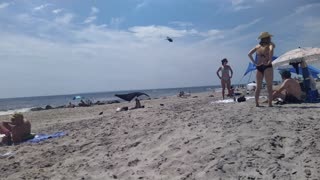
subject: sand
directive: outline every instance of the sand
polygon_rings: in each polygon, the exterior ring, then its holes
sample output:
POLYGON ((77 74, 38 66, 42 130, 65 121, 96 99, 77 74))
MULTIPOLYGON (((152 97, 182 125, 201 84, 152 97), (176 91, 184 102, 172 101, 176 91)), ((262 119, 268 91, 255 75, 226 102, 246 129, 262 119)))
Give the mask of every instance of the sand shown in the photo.
MULTIPOLYGON (((67 132, 67 136, 47 140, 38 144, 25 143, 14 146, 0 147, 0 153, 13 152, 13 156, 0 158, 0 171, 1 179, 128 179, 184 180, 193 179, 199 180, 232 179, 266 179, 297 180, 308 179, 313 180, 320 179, 320 104, 280 105, 270 108, 265 104, 260 108, 255 107, 254 98, 242 103, 211 103, 222 98, 218 95, 209 98, 210 93, 199 93, 187 98, 170 97, 151 100, 141 102, 147 108, 120 112, 115 111, 117 107, 126 106, 134 106, 134 102, 90 107, 82 107, 71 109, 60 109, 25 113, 25 117, 32 122, 32 131, 36 133, 53 133, 59 131, 67 132), (98 114, 103 111, 103 116, 98 114)), ((1 116, 0 120, 6 120, 8 116, 1 116)))

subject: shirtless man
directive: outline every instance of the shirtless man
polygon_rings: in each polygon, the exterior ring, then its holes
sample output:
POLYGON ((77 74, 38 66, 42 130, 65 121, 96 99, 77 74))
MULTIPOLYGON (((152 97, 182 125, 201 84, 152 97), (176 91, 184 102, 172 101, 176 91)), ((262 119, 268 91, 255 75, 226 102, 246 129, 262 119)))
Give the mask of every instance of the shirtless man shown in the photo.
POLYGON ((2 140, 2 143, 7 144, 15 143, 19 143, 27 139, 31 134, 31 126, 30 122, 25 119, 24 118, 22 114, 18 113, 15 114, 11 116, 11 122, 4 122, 0 123, 0 132, 1 134, 5 134, 5 136, 2 140))
POLYGON ((284 71, 280 73, 283 80, 283 82, 280 88, 277 90, 273 92, 273 99, 280 98, 284 100, 285 102, 290 103, 300 103, 301 101, 301 88, 299 83, 295 80, 291 78, 291 73, 288 71, 284 71))

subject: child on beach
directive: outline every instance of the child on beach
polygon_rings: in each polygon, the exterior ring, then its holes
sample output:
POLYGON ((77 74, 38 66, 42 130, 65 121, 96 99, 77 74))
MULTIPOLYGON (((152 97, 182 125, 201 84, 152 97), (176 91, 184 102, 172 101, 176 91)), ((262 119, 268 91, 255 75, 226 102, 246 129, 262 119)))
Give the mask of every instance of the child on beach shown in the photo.
POLYGON ((230 66, 228 64, 227 66, 228 60, 225 58, 221 60, 222 64, 221 68, 220 66, 216 73, 220 80, 221 80, 222 92, 222 96, 224 100, 225 94, 225 87, 227 86, 228 91, 228 95, 226 96, 231 96, 231 79, 233 75, 233 72, 230 66), (220 74, 220 70, 221 72, 221 77, 220 74))

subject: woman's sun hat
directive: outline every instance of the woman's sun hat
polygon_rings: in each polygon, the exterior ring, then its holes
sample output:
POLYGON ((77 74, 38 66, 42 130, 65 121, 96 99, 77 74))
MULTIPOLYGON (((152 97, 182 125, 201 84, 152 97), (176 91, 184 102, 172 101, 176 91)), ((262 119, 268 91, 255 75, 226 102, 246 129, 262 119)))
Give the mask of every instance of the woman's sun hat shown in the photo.
POLYGON ((267 32, 263 32, 259 34, 261 35, 257 38, 259 39, 268 38, 266 37, 270 37, 274 36, 272 35, 267 32))

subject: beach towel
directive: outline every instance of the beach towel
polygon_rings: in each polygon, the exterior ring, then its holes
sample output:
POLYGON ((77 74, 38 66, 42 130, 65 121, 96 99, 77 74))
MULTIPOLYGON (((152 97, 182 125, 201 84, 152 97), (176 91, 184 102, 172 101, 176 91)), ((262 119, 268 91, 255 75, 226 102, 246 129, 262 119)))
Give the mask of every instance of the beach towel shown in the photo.
MULTIPOLYGON (((233 99, 224 99, 226 100, 222 100, 212 101, 211 104, 222 103, 232 103, 237 102, 233 99)), ((251 97, 246 97, 246 100, 253 99, 255 98, 253 97, 249 96, 251 97)), ((266 96, 265 96, 261 96, 259 97, 266 98, 266 96)))
POLYGON ((26 142, 37 143, 38 143, 45 140, 53 138, 57 138, 65 135, 67 134, 64 132, 56 132, 58 133, 48 134, 49 135, 43 134, 38 134, 32 139, 26 141, 26 142))

